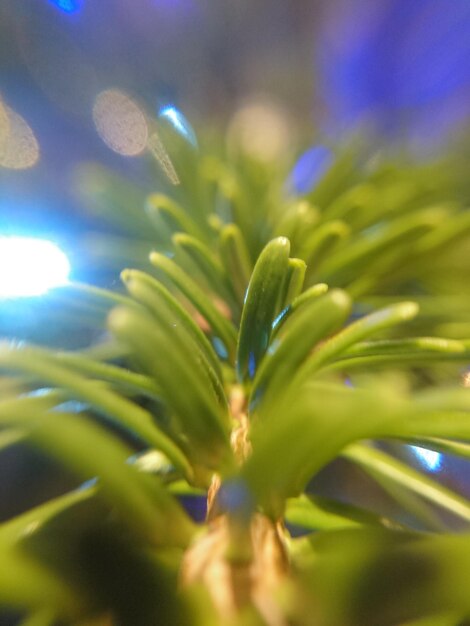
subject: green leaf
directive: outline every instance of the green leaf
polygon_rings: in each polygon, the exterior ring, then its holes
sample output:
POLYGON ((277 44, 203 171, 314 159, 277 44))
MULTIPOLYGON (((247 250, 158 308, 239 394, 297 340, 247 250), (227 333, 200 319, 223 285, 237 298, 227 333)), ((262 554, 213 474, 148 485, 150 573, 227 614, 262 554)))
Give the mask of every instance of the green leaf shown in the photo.
POLYGON ((64 363, 76 372, 114 384, 118 388, 124 388, 134 393, 146 395, 155 399, 160 399, 160 390, 153 380, 148 377, 111 364, 100 362, 77 353, 64 353, 55 353, 56 358, 64 363))
POLYGON ((334 284, 345 284, 351 276, 356 276, 360 269, 377 257, 381 257, 392 248, 396 254, 397 249, 415 241, 420 236, 438 226, 444 218, 443 211, 439 209, 429 209, 401 218, 386 226, 378 224, 376 233, 365 234, 354 242, 339 251, 323 264, 321 274, 323 279, 334 284))
POLYGON ((274 235, 288 238, 296 255, 299 247, 305 239, 314 229, 320 218, 319 211, 304 199, 294 202, 296 203, 286 209, 283 206, 283 211, 274 226, 274 235))
POLYGON ((465 212, 458 214, 453 214, 453 206, 447 209, 448 216, 439 227, 422 236, 413 246, 406 263, 403 262, 403 256, 401 260, 395 255, 389 264, 390 270, 386 280, 391 279, 395 281, 404 280, 409 272, 408 266, 412 265, 415 276, 419 277, 428 275, 429 264, 434 262, 437 256, 443 257, 447 253, 452 253, 452 248, 457 246, 468 237, 470 226, 470 221, 469 216, 465 212))
POLYGON ((251 432, 253 451, 242 469, 241 474, 257 501, 275 516, 281 514, 285 499, 300 493, 314 474, 335 457, 349 443, 357 439, 372 438, 396 432, 401 423, 399 418, 406 403, 391 390, 366 391, 347 388, 342 385, 312 383, 285 394, 279 402, 270 404, 266 419, 254 421, 251 432))
POLYGON ((163 227, 167 229, 169 237, 176 232, 181 231, 193 236, 197 239, 203 241, 207 241, 207 234, 199 225, 188 212, 183 209, 178 203, 164 194, 158 193, 149 196, 146 203, 146 210, 150 218, 155 224, 159 228, 163 227))
POLYGON ((2 563, 0 570, 0 602, 3 607, 37 610, 47 609, 51 606, 57 607, 58 612, 70 616, 79 611, 80 601, 77 591, 71 589, 57 576, 29 557, 4 545, 0 538, 0 559, 2 563))
POLYGON ((8 430, 3 430, 0 434, 0 452, 5 449, 18 443, 24 438, 25 434, 23 431, 15 429, 15 430, 12 429, 8 430))
POLYGON ((106 340, 97 344, 93 344, 88 347, 81 350, 76 353, 88 359, 101 362, 119 360, 128 356, 128 351, 124 346, 120 345, 112 339, 106 338, 106 340))
POLYGON ((470 421, 468 416, 469 410, 461 411, 449 409, 448 410, 435 408, 437 410, 427 409, 419 411, 419 406, 416 406, 415 413, 411 415, 409 420, 402 427, 403 436, 409 437, 414 439, 423 437, 456 438, 468 441, 470 440, 470 421))
POLYGON ((0 602, 3 607, 26 609, 39 612, 55 610, 59 614, 70 617, 79 611, 86 601, 80 588, 70 589, 63 579, 37 560, 25 547, 31 536, 38 532, 41 528, 52 516, 95 494, 95 489, 87 491, 76 491, 34 508, 0 525, 0 557, 2 564, 0 571, 0 602))
POLYGON ((113 307, 118 305, 135 306, 134 302, 126 296, 117 292, 81 283, 70 283, 65 286, 54 289, 54 295, 58 295, 71 296, 79 301, 80 303, 89 302, 91 306, 95 305, 101 307, 106 311, 113 307))
POLYGON ((382 435, 415 440, 425 438, 452 438, 470 441, 470 422, 468 418, 470 410, 470 395, 467 389, 461 388, 445 388, 435 389, 431 388, 416 393, 410 398, 402 398, 394 423, 387 431, 383 431, 382 435))
POLYGON ((67 399, 66 393, 54 391, 46 391, 40 395, 25 395, 18 397, 11 397, 0 401, 0 423, 15 425, 22 422, 27 422, 31 416, 38 412, 46 411, 52 409, 67 399))
POLYGON ((146 410, 122 397, 103 386, 80 376, 43 350, 30 347, 8 347, 0 344, 0 367, 33 374, 48 383, 67 391, 72 397, 88 403, 109 417, 117 419, 121 424, 131 429, 151 445, 163 451, 175 464, 180 469, 190 476, 192 472, 186 458, 179 448, 154 423, 151 416, 146 410))
POLYGON ((148 372, 154 377, 162 391, 163 396, 183 425, 185 437, 190 437, 194 449, 190 450, 197 456, 199 462, 211 466, 230 461, 230 450, 228 436, 227 417, 222 410, 215 394, 211 389, 210 379, 200 356, 184 343, 184 336, 177 334, 182 329, 177 326, 173 329, 161 327, 146 315, 133 310, 117 308, 110 314, 109 327, 119 340, 129 345, 134 355, 148 372))
POLYGON ((168 332, 174 344, 174 352, 179 351, 182 363, 188 367, 196 384, 205 387, 209 383, 223 412, 227 413, 228 409, 227 400, 223 386, 220 365, 207 339, 187 314, 181 316, 180 311, 173 306, 174 302, 171 298, 162 297, 165 291, 159 292, 154 285, 137 274, 124 272, 123 279, 126 283, 129 290, 137 300, 147 307, 160 327, 168 332), (194 331, 195 327, 203 337, 203 342, 200 341, 199 334, 194 331), (202 376, 197 376, 199 370, 202 376), (215 362, 215 368, 211 365, 215 362))
POLYGON ((441 453, 448 454, 468 459, 470 459, 470 444, 437 437, 424 437, 412 441, 413 445, 424 447, 441 453))
POLYGON ((219 380, 219 385, 222 381, 222 373, 219 360, 206 336, 184 308, 180 304, 172 294, 162 284, 146 273, 135 270, 124 270, 121 274, 121 278, 132 296, 142 304, 158 318, 164 314, 165 308, 173 315, 174 321, 183 327, 192 338, 195 346, 203 353, 207 361, 219 380))
POLYGON ((153 544, 187 545, 193 531, 193 525, 178 504, 159 482, 157 478, 145 475, 126 462, 132 453, 131 449, 104 429, 81 416, 56 412, 44 416, 38 420, 35 428, 31 430, 29 437, 31 441, 73 471, 81 480, 86 481, 95 476, 99 478, 100 493, 105 500, 119 511, 126 524, 137 533, 153 544), (87 451, 99 451, 99 454, 83 454, 87 451))
MULTIPOLYGON (((442 411, 448 405, 448 414, 433 414, 432 405, 438 394, 423 393, 411 400, 392 387, 385 390, 379 386, 375 390, 351 389, 338 384, 313 383, 287 393, 280 401, 269 405, 269 419, 260 420, 253 423, 251 437, 253 452, 242 470, 242 476, 252 491, 254 498, 274 515, 280 515, 285 498, 298 494, 316 472, 341 452, 345 446, 357 440, 384 437, 419 439, 420 436, 458 436, 464 428, 467 438, 470 431, 468 413, 455 414, 460 420, 456 427, 451 425, 453 421, 450 411, 469 406, 470 397, 461 389, 462 394, 450 393, 442 398, 434 411, 442 411)), ((422 486, 427 498, 437 500, 441 497, 441 506, 446 506, 465 520, 470 511, 470 504, 423 477, 421 484, 417 478, 413 484, 422 486)), ((410 479, 415 477, 410 469, 410 479)), ((403 474, 402 486, 406 479, 403 474)))
POLYGON ((383 475, 379 477, 377 473, 374 477, 375 482, 384 490, 396 504, 396 514, 402 517, 405 512, 407 524, 410 528, 416 528, 417 525, 426 531, 437 532, 441 533, 449 529, 442 518, 442 512, 437 510, 435 506, 430 502, 422 498, 416 493, 408 489, 403 485, 396 482, 383 475))
MULTIPOLYGON (((91 517, 95 522, 97 518, 103 519, 106 509, 102 502, 99 507, 98 487, 96 484, 92 486, 82 487, 48 501, 40 505, 31 508, 27 511, 8 520, 0 526, 0 542, 16 547, 24 548, 31 538, 40 533, 42 529, 59 517, 65 514, 77 518, 77 510, 81 507, 87 507, 87 511, 92 513, 91 517)), ((68 419, 76 419, 70 414, 63 414, 68 419)), ((43 416, 37 416, 39 420, 43 416)))
POLYGON ((177 253, 179 252, 187 261, 186 266, 189 271, 198 270, 200 274, 206 281, 209 287, 213 292, 226 301, 235 315, 239 315, 239 307, 230 281, 223 267, 217 258, 206 245, 196 238, 185 233, 176 233, 172 239, 174 245, 177 253))
POLYGON ((459 341, 435 337, 420 337, 411 339, 383 340, 359 343, 352 346, 342 355, 341 359, 331 364, 327 369, 347 369, 367 367, 380 365, 387 366, 395 365, 402 366, 419 364, 425 366, 435 361, 460 361, 467 362, 470 357, 470 350, 466 349, 465 344, 459 341))
POLYGON ((377 198, 378 192, 375 185, 368 181, 366 182, 361 182, 355 185, 338 195, 322 214, 323 218, 329 220, 344 220, 349 225, 355 229, 357 223, 364 226, 364 216, 368 218, 372 217, 376 222, 381 216, 375 212, 381 208, 377 198))
POLYGON ((170 259, 158 253, 155 252, 150 255, 150 262, 167 277, 188 299, 207 321, 211 327, 212 334, 221 339, 230 355, 234 355, 236 340, 236 330, 232 323, 223 316, 209 298, 197 284, 193 281, 191 277, 180 268, 170 259))
POLYGON ((458 611, 446 612, 444 613, 439 613, 430 617, 429 616, 406 622, 403 626, 461 626, 465 619, 465 615, 458 611))
POLYGON ((242 305, 250 278, 252 270, 252 265, 248 249, 242 233, 236 224, 228 224, 221 229, 219 240, 219 248, 220 256, 226 272, 232 282, 233 288, 237 295, 239 304, 242 305))
POLYGON ((419 495, 423 498, 465 520, 470 522, 470 502, 423 474, 385 453, 362 444, 349 445, 342 453, 343 456, 361 467, 373 477, 384 477, 419 495))
POLYGON ((281 295, 279 308, 281 311, 291 304, 294 299, 297 298, 302 291, 307 266, 302 259, 294 258, 288 258, 288 269, 284 285, 283 294, 281 295))
POLYGON ((288 262, 290 246, 289 242, 286 238, 280 237, 269 242, 261 253, 255 265, 247 291, 240 326, 237 351, 237 372, 240 382, 246 382, 254 377, 260 362, 266 351, 270 339, 272 324, 278 312, 279 302, 288 271, 288 262))
POLYGON ((334 290, 318 298, 315 293, 309 299, 302 302, 282 325, 270 345, 267 353, 255 377, 250 403, 256 402, 259 395, 265 394, 271 401, 287 390, 291 381, 301 364, 316 345, 323 339, 339 328, 350 313, 351 303, 347 294, 339 290, 334 290))
POLYGON ((470 216, 466 210, 454 216, 445 222, 437 229, 429 233, 419 241, 416 247, 416 254, 421 255, 428 253, 435 255, 438 250, 440 252, 443 248, 454 245, 459 240, 468 236, 470 229, 470 216))
POLYGON ((313 531, 322 530, 336 530, 342 528, 365 526, 380 526, 393 527, 394 523, 387 519, 361 508, 323 497, 303 494, 297 498, 291 498, 287 501, 285 514, 285 518, 288 523, 313 531))
POLYGON ((336 358, 353 345, 373 334, 407 321, 415 317, 418 312, 418 306, 412 302, 403 302, 380 310, 363 317, 349 325, 342 331, 327 341, 318 348, 310 359, 308 359, 298 372, 294 382, 299 383, 307 379, 319 369, 336 358))
MULTIPOLYGON (((182 550, 194 533, 195 527, 186 517, 180 508, 168 494, 163 497, 170 502, 158 502, 152 492, 159 481, 149 481, 144 477, 142 484, 136 486, 138 492, 142 486, 155 503, 157 510, 155 532, 159 533, 158 545, 153 545, 151 539, 145 543, 135 531, 135 524, 127 524, 121 505, 110 507, 105 501, 110 499, 109 484, 105 489, 101 480, 93 487, 87 486, 38 507, 8 522, 9 532, 21 551, 39 559, 60 576, 61 580, 68 581, 78 598, 83 598, 80 614, 73 619, 57 614, 56 621, 86 626, 102 624, 109 614, 122 615, 130 602, 127 592, 139 599, 139 606, 132 605, 130 621, 134 623, 145 623, 148 617, 149 605, 148 594, 159 607, 163 601, 174 607, 173 591, 166 583, 166 563, 163 564, 162 552, 173 556, 165 558, 169 567, 176 571, 182 550), (159 580, 157 572, 161 572, 165 577, 159 580)), ((179 621, 167 620, 169 611, 165 610, 164 624, 188 623, 181 615, 179 621)), ((159 622, 153 611, 151 623, 159 622)), ((119 617, 119 622, 128 623, 127 619, 119 617)), ((58 608, 47 604, 49 609, 58 608)))
MULTIPOLYGON (((468 615, 470 604, 466 582, 466 574, 470 566, 469 534, 457 535, 415 535, 378 529, 352 529, 319 534, 311 541, 315 556, 301 574, 304 581, 303 598, 314 598, 307 606, 301 604, 301 611, 320 611, 329 624, 347 624, 351 626, 403 624, 410 620, 425 616, 441 616, 445 614, 468 615)), ((434 622, 440 625, 457 624, 446 620, 434 622)))
POLYGON ((285 308, 281 312, 274 321, 272 327, 272 337, 274 337, 282 326, 289 318, 303 303, 308 301, 312 298, 316 298, 328 292, 328 286, 324 283, 318 283, 311 286, 298 296, 285 308))
POLYGON ((25 619, 21 622, 20 626, 54 626, 55 623, 57 623, 57 617, 54 612, 47 608, 47 609, 36 612, 30 615, 25 619))
MULTIPOLYGON (((342 147, 334 155, 334 162, 329 167, 327 171, 313 189, 308 196, 309 200, 316 206, 319 206, 323 210, 327 209, 328 205, 332 202, 343 189, 350 185, 357 175, 356 173, 358 154, 358 146, 350 142, 350 144, 342 147)), ((353 142, 357 145, 357 139, 353 142)))
POLYGON ((299 251, 299 256, 304 259, 314 274, 316 273, 323 260, 328 254, 332 254, 332 250, 338 242, 348 237, 350 233, 348 225, 343 222, 338 220, 324 223, 314 230, 302 245, 299 251))

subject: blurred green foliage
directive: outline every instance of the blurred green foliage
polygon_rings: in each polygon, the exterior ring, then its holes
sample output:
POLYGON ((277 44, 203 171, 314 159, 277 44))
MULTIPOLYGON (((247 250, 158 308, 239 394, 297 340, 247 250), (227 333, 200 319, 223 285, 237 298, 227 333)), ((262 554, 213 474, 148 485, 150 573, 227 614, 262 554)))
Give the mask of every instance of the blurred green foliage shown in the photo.
POLYGON ((24 614, 24 624, 245 624, 348 625, 437 624, 457 626, 470 612, 466 581, 470 567, 469 500, 376 445, 377 440, 413 444, 466 458, 470 449, 470 396, 461 378, 470 356, 469 292, 468 288, 470 221, 466 206, 467 192, 455 155, 425 165, 370 151, 356 141, 333 150, 330 166, 308 193, 300 197, 285 185, 289 170, 283 161, 263 162, 218 140, 200 152, 173 127, 157 126, 180 184, 160 183, 158 193, 144 200, 137 190, 101 167, 89 166, 80 173, 80 188, 93 212, 109 221, 109 233, 82 240, 83 261, 104 277, 122 268, 122 286, 113 290, 73 283, 50 294, 51 321, 70 332, 88 328, 99 340, 79 350, 59 350, 5 341, 0 345, 2 450, 22 444, 41 451, 75 476, 80 487, 11 519, 0 526, 0 602, 24 614), (392 515, 342 502, 339 494, 327 499, 308 493, 309 481, 339 456, 365 471, 398 503, 392 515), (181 505, 181 494, 208 495, 208 522, 197 525, 181 505), (208 589, 207 578, 216 564, 230 572, 229 581, 208 589), (199 583, 177 584, 200 558, 199 583), (270 536, 278 559, 257 562, 270 536), (268 530, 261 538, 252 534, 263 524, 268 530), (79 412, 72 409, 69 400, 82 402, 79 412))

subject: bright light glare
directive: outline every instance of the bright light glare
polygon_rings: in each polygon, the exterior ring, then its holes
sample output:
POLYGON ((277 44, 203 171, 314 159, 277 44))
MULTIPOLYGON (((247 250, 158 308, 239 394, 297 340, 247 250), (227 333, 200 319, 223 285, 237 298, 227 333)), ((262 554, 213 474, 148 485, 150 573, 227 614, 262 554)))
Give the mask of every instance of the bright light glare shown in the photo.
POLYGON ((70 271, 70 264, 65 254, 52 242, 28 237, 6 236, 0 236, 0 298, 15 298, 42 295, 50 289, 66 284, 70 271))
POLYGON ((441 465, 442 455, 438 452, 417 446, 411 446, 414 453, 423 464, 426 468, 432 471, 438 471, 441 465))

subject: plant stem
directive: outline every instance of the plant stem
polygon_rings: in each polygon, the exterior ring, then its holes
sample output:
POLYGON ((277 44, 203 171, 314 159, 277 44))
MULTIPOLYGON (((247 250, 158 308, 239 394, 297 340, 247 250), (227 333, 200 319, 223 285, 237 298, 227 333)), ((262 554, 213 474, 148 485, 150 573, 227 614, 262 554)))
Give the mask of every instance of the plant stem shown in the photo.
MULTIPOLYGON (((214 474, 207 498, 207 531, 197 537, 184 556, 181 572, 181 580, 183 587, 202 583, 209 591, 222 624, 230 624, 241 612, 252 611, 268 626, 285 626, 286 622, 275 600, 276 592, 288 574, 289 566, 285 541, 285 530, 282 522, 272 520, 262 513, 254 511, 246 517, 241 510, 225 511, 219 497, 224 484, 219 475, 214 474)), ((236 459, 240 465, 252 451, 249 437, 249 422, 246 412, 246 397, 240 386, 234 386, 230 394, 230 411, 234 426, 231 435, 231 444, 236 459)))

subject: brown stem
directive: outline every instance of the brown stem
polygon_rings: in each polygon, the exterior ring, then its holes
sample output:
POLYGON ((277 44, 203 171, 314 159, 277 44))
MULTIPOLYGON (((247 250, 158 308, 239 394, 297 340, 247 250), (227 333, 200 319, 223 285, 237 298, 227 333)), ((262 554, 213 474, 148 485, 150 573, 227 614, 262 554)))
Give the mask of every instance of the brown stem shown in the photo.
MULTIPOLYGON (((208 590, 222 623, 229 623, 243 610, 253 608, 268 626, 284 626, 285 621, 275 599, 277 590, 286 577, 289 567, 282 523, 273 521, 258 511, 245 521, 220 511, 217 500, 221 482, 219 476, 214 475, 208 494, 207 528, 205 533, 198 537, 186 553, 182 563, 181 580, 183 585, 202 584, 208 590)), ((230 407, 235 426, 232 431, 231 443, 237 460, 241 465, 251 452, 249 437, 249 422, 246 414, 245 399, 240 387, 234 387, 230 399, 230 407)))

